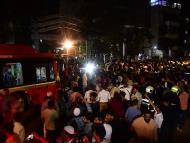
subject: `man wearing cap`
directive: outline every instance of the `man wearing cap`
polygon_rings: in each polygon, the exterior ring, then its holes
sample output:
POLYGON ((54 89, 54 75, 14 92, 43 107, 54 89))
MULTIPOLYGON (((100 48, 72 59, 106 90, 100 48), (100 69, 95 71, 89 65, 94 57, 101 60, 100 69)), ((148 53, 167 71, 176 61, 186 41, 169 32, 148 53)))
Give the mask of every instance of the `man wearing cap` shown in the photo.
POLYGON ((74 116, 72 120, 73 122, 73 124, 75 124, 77 128, 78 131, 82 131, 84 128, 84 123, 82 115, 81 117, 81 112, 80 108, 74 108, 73 113, 74 116))
POLYGON ((62 142, 67 143, 73 143, 73 142, 75 138, 76 133, 75 132, 73 127, 69 125, 68 125, 66 126, 65 126, 62 132, 60 137, 57 138, 56 142, 59 143, 64 143, 62 142))

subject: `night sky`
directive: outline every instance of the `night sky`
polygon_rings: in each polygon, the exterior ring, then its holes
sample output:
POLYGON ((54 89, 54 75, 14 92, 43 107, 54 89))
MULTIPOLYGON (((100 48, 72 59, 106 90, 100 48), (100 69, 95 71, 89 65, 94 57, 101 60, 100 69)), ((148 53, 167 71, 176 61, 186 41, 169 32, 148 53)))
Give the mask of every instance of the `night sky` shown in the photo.
POLYGON ((0 14, 1 18, 6 17, 16 16, 18 17, 37 16, 46 15, 54 13, 56 13, 60 10, 58 9, 60 1, 65 4, 64 8, 69 9, 66 11, 74 11, 76 10, 69 6, 76 5, 80 5, 78 6, 82 8, 75 14, 78 15, 82 16, 82 14, 87 13, 94 13, 94 15, 101 13, 99 12, 104 12, 107 10, 112 11, 112 13, 116 12, 114 7, 120 7, 120 9, 124 9, 127 7, 129 13, 132 9, 136 11, 136 12, 140 12, 144 7, 144 2, 148 0, 99 0, 1 0, 0 10, 0 14))
MULTIPOLYGON (((25 32, 30 30, 30 25, 32 20, 38 17, 45 16, 51 14, 56 14, 60 12, 60 5, 62 2, 62 15, 70 16, 78 18, 88 25, 90 25, 95 28, 105 32, 112 30, 118 30, 120 26, 127 25, 125 24, 147 27, 149 27, 150 22, 150 9, 149 0, 1 0, 0 9, 0 29, 3 30, 0 34, 1 37, 4 37, 4 33, 6 33, 6 27, 8 23, 9 25, 10 20, 14 22, 18 28, 17 32, 21 35, 25 34, 25 32)), ((189 9, 188 0, 182 0, 184 3, 183 11, 185 14, 183 15, 189 15, 188 11, 189 9)))
MULTIPOLYGON (((105 16, 106 14, 109 16, 117 17, 117 13, 119 13, 119 15, 123 15, 120 13, 130 13, 127 15, 139 15, 143 12, 147 12, 149 0, 7 0, 1 0, 0 9, 0 13, 1 21, 5 20, 11 17, 24 18, 42 16, 50 14, 54 14, 59 12, 59 7, 60 1, 61 1, 66 4, 64 4, 65 14, 69 15, 70 14, 74 11, 76 11, 75 16, 83 17, 86 16, 105 16), (78 10, 72 8, 76 8, 77 5, 78 10)), ((181 0, 184 4, 184 11, 189 15, 188 10, 189 6, 187 0, 181 0)))

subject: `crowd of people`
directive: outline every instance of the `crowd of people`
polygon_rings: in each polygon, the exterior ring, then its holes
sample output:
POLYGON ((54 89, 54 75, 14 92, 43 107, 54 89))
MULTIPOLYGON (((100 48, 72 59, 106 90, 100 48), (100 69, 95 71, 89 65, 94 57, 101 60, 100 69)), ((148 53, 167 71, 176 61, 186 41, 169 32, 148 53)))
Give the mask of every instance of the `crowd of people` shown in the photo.
MULTIPOLYGON (((122 142, 135 143, 160 143, 173 142, 175 132, 182 133, 185 121, 189 115, 189 107, 190 79, 188 71, 189 67, 188 62, 180 61, 158 61, 128 62, 121 60, 115 60, 102 66, 99 66, 92 75, 86 71, 81 71, 80 66, 76 63, 65 66, 63 72, 60 74, 62 82, 62 87, 57 91, 57 95, 54 95, 49 91, 45 97, 43 103, 35 108, 35 114, 39 114, 41 123, 38 128, 41 129, 34 132, 27 121, 23 122, 22 118, 25 111, 21 100, 9 106, 4 106, 5 100, 0 100, 2 107, 0 120, 1 124, 0 131, 0 137, 5 143, 10 143, 12 139, 16 143, 30 142, 69 143, 118 143, 122 142), (5 111, 4 107, 9 107, 11 118, 5 117, 5 111), (36 113, 37 108, 39 112, 36 113), (10 121, 5 119, 11 119, 10 121)), ((8 92, 6 89, 4 95, 8 96, 8 92)), ((3 94, 0 97, 3 98, 3 94)))

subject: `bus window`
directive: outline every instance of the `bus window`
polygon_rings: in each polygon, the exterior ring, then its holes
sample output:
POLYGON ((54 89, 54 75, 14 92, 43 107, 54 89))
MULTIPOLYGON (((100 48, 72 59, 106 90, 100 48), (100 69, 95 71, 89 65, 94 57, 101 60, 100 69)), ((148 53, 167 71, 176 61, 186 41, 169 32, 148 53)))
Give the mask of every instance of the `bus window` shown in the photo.
POLYGON ((9 86, 13 86, 22 85, 23 83, 23 78, 22 67, 21 63, 7 63, 5 64, 4 64, 2 68, 3 80, 3 85, 7 87, 9 86))
POLYGON ((47 81, 46 72, 46 67, 36 67, 36 72, 37 82, 40 82, 47 81))
POLYGON ((55 57, 53 53, 41 53, 38 51, 29 46, 25 45, 9 44, 0 44, 0 94, 1 94, 4 88, 8 88, 10 92, 11 93, 22 90, 29 94, 31 98, 31 102, 33 102, 37 104, 41 104, 43 101, 44 97, 48 91, 49 91, 53 92, 56 96, 56 90, 60 87, 59 83, 56 82, 55 78, 57 74, 57 63, 55 57))
POLYGON ((54 76, 54 70, 52 64, 50 64, 50 81, 51 81, 55 79, 54 76))

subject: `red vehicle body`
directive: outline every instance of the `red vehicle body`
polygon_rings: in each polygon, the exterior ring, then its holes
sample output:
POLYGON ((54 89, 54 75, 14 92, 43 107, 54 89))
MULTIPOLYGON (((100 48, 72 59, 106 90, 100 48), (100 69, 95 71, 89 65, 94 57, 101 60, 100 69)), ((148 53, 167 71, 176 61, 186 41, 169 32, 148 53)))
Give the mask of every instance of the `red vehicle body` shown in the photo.
POLYGON ((9 89, 10 93, 12 93, 16 91, 24 91, 30 95, 30 98, 32 102, 37 104, 41 104, 48 91, 52 91, 53 94, 56 98, 57 89, 59 88, 59 84, 55 80, 58 75, 57 74, 57 63, 54 57, 54 54, 50 53, 41 53, 31 47, 26 45, 4 44, 0 44, 0 93, 5 88, 9 89))

